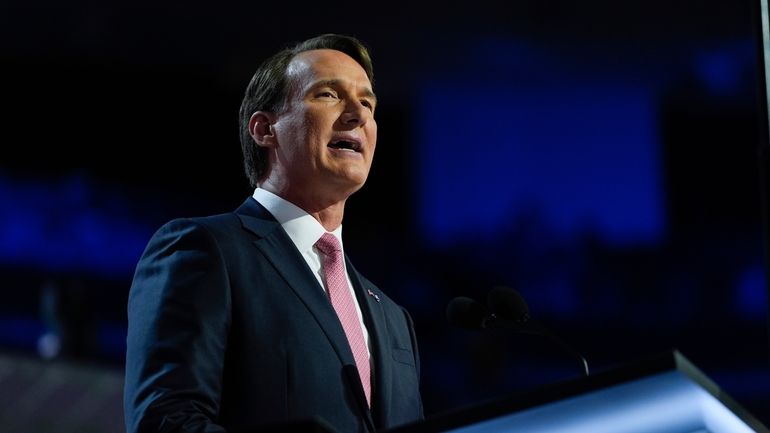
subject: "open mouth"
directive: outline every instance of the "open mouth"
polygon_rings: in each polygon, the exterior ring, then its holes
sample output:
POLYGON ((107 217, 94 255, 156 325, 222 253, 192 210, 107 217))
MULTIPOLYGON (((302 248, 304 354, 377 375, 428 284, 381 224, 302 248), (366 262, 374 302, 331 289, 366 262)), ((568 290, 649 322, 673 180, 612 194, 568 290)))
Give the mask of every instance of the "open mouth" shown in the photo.
POLYGON ((352 152, 361 152, 361 146, 359 142, 342 139, 338 140, 334 140, 329 143, 328 147, 335 149, 352 152))

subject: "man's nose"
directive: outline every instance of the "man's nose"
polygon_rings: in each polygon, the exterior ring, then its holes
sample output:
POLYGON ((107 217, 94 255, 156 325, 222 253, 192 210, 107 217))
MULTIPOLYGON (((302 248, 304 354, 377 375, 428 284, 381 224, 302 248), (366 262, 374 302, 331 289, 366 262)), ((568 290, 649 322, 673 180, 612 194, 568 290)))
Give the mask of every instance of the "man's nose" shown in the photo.
POLYGON ((368 107, 365 106, 361 101, 351 100, 346 103, 345 111, 343 112, 341 120, 345 125, 355 127, 364 125, 371 118, 372 114, 368 107))

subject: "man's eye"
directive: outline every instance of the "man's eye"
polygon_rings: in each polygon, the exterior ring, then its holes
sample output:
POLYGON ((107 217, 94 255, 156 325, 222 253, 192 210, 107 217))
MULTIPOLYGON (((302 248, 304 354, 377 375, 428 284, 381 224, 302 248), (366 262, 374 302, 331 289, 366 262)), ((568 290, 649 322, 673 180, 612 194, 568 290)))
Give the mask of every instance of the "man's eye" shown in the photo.
POLYGON ((320 93, 317 95, 320 97, 336 98, 338 96, 333 92, 329 91, 325 91, 320 93))
POLYGON ((368 108, 369 110, 373 110, 373 104, 368 100, 362 100, 360 101, 363 106, 368 108))

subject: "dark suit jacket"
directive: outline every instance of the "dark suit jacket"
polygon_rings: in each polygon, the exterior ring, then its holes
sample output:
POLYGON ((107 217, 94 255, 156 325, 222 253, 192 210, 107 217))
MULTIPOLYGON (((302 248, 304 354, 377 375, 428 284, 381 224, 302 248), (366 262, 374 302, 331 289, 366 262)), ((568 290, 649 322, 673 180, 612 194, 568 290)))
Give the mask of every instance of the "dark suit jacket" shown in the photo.
POLYGON ((357 272, 348 260, 347 265, 370 336, 373 361, 372 412, 367 411, 360 382, 354 367, 355 363, 342 328, 325 292, 282 227, 262 206, 250 197, 235 213, 172 221, 161 228, 151 239, 137 267, 129 297, 125 397, 125 411, 127 432, 223 432, 258 431, 268 425, 319 417, 340 432, 363 432, 415 421, 423 416, 419 389, 419 359, 412 321, 408 313, 357 272))

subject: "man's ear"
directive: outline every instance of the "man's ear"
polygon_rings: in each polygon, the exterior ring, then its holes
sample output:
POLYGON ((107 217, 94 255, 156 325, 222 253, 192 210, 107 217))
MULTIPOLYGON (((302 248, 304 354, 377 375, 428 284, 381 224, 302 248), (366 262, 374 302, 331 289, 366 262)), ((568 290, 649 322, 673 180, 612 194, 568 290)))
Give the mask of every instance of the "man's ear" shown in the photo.
POLYGON ((275 135, 273 125, 275 121, 275 117, 274 113, 262 111, 256 111, 250 118, 248 125, 250 135, 259 146, 266 147, 274 147, 278 144, 275 135))

